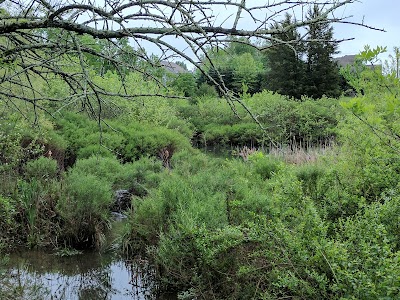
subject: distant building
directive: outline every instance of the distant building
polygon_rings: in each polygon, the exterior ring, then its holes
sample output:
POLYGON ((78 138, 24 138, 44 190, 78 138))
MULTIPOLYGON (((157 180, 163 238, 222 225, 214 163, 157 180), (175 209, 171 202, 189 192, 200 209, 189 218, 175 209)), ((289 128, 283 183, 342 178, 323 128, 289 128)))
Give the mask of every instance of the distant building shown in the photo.
POLYGON ((160 62, 160 63, 163 68, 169 72, 175 74, 188 73, 190 72, 181 66, 173 62, 165 61, 166 60, 160 62))
POLYGON ((355 62, 356 56, 357 55, 345 55, 345 56, 334 58, 332 59, 338 63, 339 67, 344 67, 355 62))
MULTIPOLYGON (((356 59, 357 55, 345 55, 345 56, 333 58, 333 60, 337 62, 340 68, 341 67, 345 67, 354 63, 356 59)), ((374 65, 367 65, 365 66, 371 69, 378 69, 381 73, 382 71, 382 66, 381 64, 378 64, 374 65)))

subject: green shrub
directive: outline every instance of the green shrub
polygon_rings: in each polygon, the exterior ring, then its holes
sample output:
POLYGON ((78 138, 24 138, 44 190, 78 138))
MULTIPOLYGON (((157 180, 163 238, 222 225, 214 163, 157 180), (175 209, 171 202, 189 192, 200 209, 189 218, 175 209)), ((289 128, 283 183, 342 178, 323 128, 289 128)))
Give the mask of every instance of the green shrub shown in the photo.
POLYGON ((295 171, 297 178, 301 181, 303 188, 304 194, 311 197, 314 201, 318 202, 320 200, 320 196, 318 192, 318 183, 325 174, 326 170, 321 164, 305 164, 298 166, 295 171))
POLYGON ((176 173, 185 174, 188 176, 191 174, 196 173, 201 170, 207 168, 214 163, 215 163, 215 159, 208 156, 197 149, 185 149, 178 152, 172 157, 171 161, 171 165, 176 173))
POLYGON ((96 176, 98 178, 112 185, 115 183, 119 175, 123 172, 124 166, 114 157, 92 156, 86 159, 78 159, 75 165, 70 171, 70 173, 76 173, 96 176))
POLYGON ((16 236, 18 231, 18 224, 15 218, 16 214, 17 214, 15 202, 11 198, 6 198, 0 195, 0 255, 3 250, 9 250, 9 248, 13 247, 18 237, 16 236))
POLYGON ((189 141, 179 133, 170 129, 163 127, 158 127, 143 123, 132 123, 121 129, 126 136, 126 143, 124 147, 121 151, 123 156, 126 161, 133 161, 138 159, 142 156, 160 156, 161 151, 168 150, 169 155, 168 160, 172 157, 173 153, 181 149, 184 149, 190 147, 189 141))
POLYGON ((207 83, 203 83, 199 85, 197 92, 197 96, 202 97, 212 97, 216 98, 218 95, 218 94, 214 86, 208 85, 207 83))
POLYGON ((309 260, 314 254, 316 245, 309 243, 325 236, 325 229, 312 202, 302 195, 301 183, 297 180, 293 172, 271 162, 272 168, 263 166, 262 170, 275 170, 267 185, 255 170, 255 165, 235 160, 223 160, 213 159, 202 154, 195 155, 184 152, 177 154, 173 161, 174 168, 172 173, 164 176, 157 190, 142 200, 134 203, 134 212, 130 217, 130 235, 126 236, 127 245, 141 245, 151 243, 154 247, 149 248, 149 253, 162 268, 164 283, 181 290, 186 290, 192 287, 194 292, 211 295, 213 292, 222 297, 229 295, 232 299, 243 299, 254 297, 257 282, 263 282, 258 294, 270 292, 274 297, 291 295, 317 297, 326 293, 325 287, 320 292, 317 288, 318 284, 326 283, 326 277, 318 272, 318 267, 314 268, 309 260), (292 258, 299 267, 294 269, 289 265, 292 258), (290 253, 289 257, 282 254, 281 245, 290 253), (269 266, 272 261, 272 266, 259 269, 260 264, 269 266), (212 290, 204 291, 210 284, 212 290))
MULTIPOLYGON (((181 116, 190 121, 200 133, 204 131, 205 126, 210 124, 229 125, 233 125, 239 121, 226 101, 227 100, 209 96, 197 99, 197 103, 192 105, 186 105, 177 107, 180 110, 181 116)), ((239 115, 243 117, 245 114, 244 110, 239 107, 237 107, 239 115)))
POLYGON ((260 127, 254 122, 250 122, 246 123, 242 123, 230 125, 212 124, 206 125, 202 134, 202 140, 205 145, 232 146, 251 145, 256 145, 260 144, 263 139, 263 133, 260 127))
POLYGON ((259 174, 264 180, 269 179, 277 172, 281 169, 282 165, 282 163, 276 159, 270 156, 263 155, 262 152, 256 152, 250 155, 249 155, 248 159, 257 174, 259 174))
POLYGON ((351 184, 352 180, 352 176, 345 176, 348 175, 342 168, 337 166, 336 168, 332 167, 318 180, 316 193, 318 198, 317 203, 321 216, 328 221, 336 222, 339 218, 353 215, 364 206, 365 202, 365 198, 364 198, 358 194, 357 190, 353 190, 354 186, 351 184))
POLYGON ((67 167, 73 165, 77 157, 78 158, 88 158, 93 155, 110 156, 114 155, 114 153, 119 153, 121 146, 124 142, 124 136, 119 132, 114 131, 109 127, 102 124, 101 129, 96 121, 90 119, 84 115, 76 113, 66 113, 63 117, 58 120, 57 131, 66 141, 68 145, 66 155, 67 167))
POLYGON ((167 124, 165 124, 168 129, 170 129, 174 130, 178 132, 184 136, 188 139, 191 139, 193 135, 194 131, 194 126, 186 120, 178 118, 171 118, 173 119, 169 120, 167 124))
POLYGON ((380 219, 383 206, 374 204, 367 208, 365 213, 360 213, 349 218, 341 220, 338 224, 335 242, 332 242, 326 250, 326 258, 330 263, 333 273, 335 277, 335 281, 332 285, 332 290, 342 299, 352 299, 356 298, 361 299, 397 299, 400 295, 400 274, 399 253, 392 235, 387 230, 386 226, 380 219))
POLYGON ((94 145, 83 146, 85 147, 79 149, 77 152, 77 159, 85 159, 89 158, 93 156, 106 157, 113 157, 115 156, 110 150, 103 147, 99 144, 92 144, 94 145))
POLYGON ((58 168, 57 161, 50 158, 44 157, 42 156, 35 160, 29 161, 26 165, 26 176, 28 179, 33 178, 43 182, 51 180, 57 178, 58 168))
POLYGON ((11 112, 3 107, 3 103, 1 103, 2 111, 0 115, 0 171, 9 173, 18 171, 19 165, 24 158, 24 152, 21 146, 22 140, 26 131, 26 121, 21 119, 22 116, 18 116, 17 114, 11 112))
MULTIPOLYGON (((150 252, 162 268, 165 282, 183 291, 191 287, 199 294, 210 296, 214 293, 220 298, 240 299, 259 298, 268 294, 271 298, 286 297, 324 298, 327 294, 327 276, 319 269, 324 263, 318 255, 319 240, 325 237, 326 231, 312 202, 303 196, 300 183, 288 170, 270 179, 275 182, 261 192, 269 194, 259 199, 258 207, 252 206, 254 196, 262 190, 251 193, 252 189, 261 189, 262 181, 253 180, 249 182, 250 176, 242 179, 247 168, 241 163, 235 171, 213 170, 212 174, 204 172, 192 175, 191 179, 174 178, 175 185, 170 181, 162 187, 163 192, 156 201, 152 201, 153 205, 165 201, 163 205, 159 206, 157 223, 162 221, 164 226, 153 226, 154 233, 160 232, 157 247, 150 252), (238 210, 246 211, 241 213, 235 212, 236 206, 231 207, 232 221, 227 214, 226 199, 231 199, 234 206, 236 201, 245 203, 238 210), (251 187, 246 187, 246 181, 251 187)), ((136 228, 146 229, 139 224, 149 224, 148 218, 143 217, 146 223, 136 224, 136 228)), ((233 166, 228 163, 227 170, 233 166)))
POLYGON ((192 122, 197 131, 195 142, 200 144, 232 146, 241 145, 262 145, 271 141, 284 144, 291 143, 295 141, 304 145, 309 144, 318 145, 336 136, 336 126, 341 115, 337 99, 324 98, 317 100, 303 99, 303 101, 296 101, 267 91, 250 96, 245 95, 242 101, 254 114, 265 129, 264 133, 250 115, 246 112, 242 106, 235 106, 236 115, 224 99, 202 98, 196 104, 179 107, 182 115, 192 122))
POLYGON ((399 251, 400 249, 400 198, 398 190, 399 186, 395 189, 389 190, 382 195, 382 199, 383 203, 375 203, 372 205, 370 210, 366 212, 366 218, 368 218, 372 215, 376 216, 376 212, 380 213, 379 214, 379 218, 380 222, 384 225, 386 229, 388 234, 388 238, 394 243, 394 250, 399 251), (374 204, 377 208, 375 210, 374 204))
POLYGON ((141 157, 139 160, 129 163, 124 164, 122 169, 120 173, 115 174, 115 184, 116 188, 130 190, 132 194, 139 196, 143 196, 147 194, 150 189, 155 188, 159 185, 161 178, 160 179, 161 173, 164 169, 161 161, 154 158, 145 157, 141 157))
POLYGON ((339 107, 337 99, 324 98, 317 100, 303 99, 299 102, 268 91, 264 91, 245 100, 246 104, 259 116, 258 120, 263 124, 272 140, 279 143, 286 143, 294 141, 292 140, 300 141, 304 144, 309 143, 317 144, 336 135, 336 127, 340 113, 339 107))
POLYGON ((40 181, 35 178, 31 178, 28 182, 23 180, 18 181, 18 193, 15 195, 18 214, 16 218, 20 224, 19 239, 24 241, 28 247, 32 248, 37 247, 45 247, 57 245, 57 239, 59 232, 59 221, 55 207, 62 193, 61 183, 52 179, 47 181, 40 181))
POLYGON ((298 140, 303 141, 308 143, 317 144, 326 140, 328 140, 332 137, 336 136, 337 125, 341 111, 337 99, 329 98, 322 98, 318 100, 310 99, 304 99, 296 105, 294 113, 295 121, 291 126, 290 133, 298 140))
POLYGON ((107 183, 113 190, 122 189, 128 190, 133 195, 143 197, 148 194, 149 190, 157 187, 160 181, 160 174, 164 169, 160 160, 149 158, 142 158, 137 161, 131 163, 121 164, 115 157, 97 157, 93 156, 89 158, 77 160, 75 166, 70 170, 69 175, 77 173, 79 175, 80 174, 91 175, 98 179, 107 183))
POLYGON ((95 246, 99 247, 102 243, 104 239, 104 232, 108 225, 109 215, 109 208, 113 200, 113 194, 111 188, 111 183, 105 179, 101 179, 91 174, 87 174, 77 171, 72 171, 66 176, 65 183, 65 194, 60 200, 57 205, 57 210, 63 220, 62 233, 61 239, 65 240, 67 244, 77 247, 91 247, 95 246))
POLYGON ((196 80, 193 74, 189 73, 183 73, 176 75, 171 84, 174 89, 181 93, 186 97, 194 97, 197 93, 197 89, 196 80))

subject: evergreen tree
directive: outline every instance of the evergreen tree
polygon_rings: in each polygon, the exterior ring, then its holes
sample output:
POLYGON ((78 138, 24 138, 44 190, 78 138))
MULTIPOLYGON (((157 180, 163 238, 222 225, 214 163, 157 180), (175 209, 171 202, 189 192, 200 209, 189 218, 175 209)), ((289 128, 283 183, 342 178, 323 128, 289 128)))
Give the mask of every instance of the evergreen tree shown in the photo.
POLYGON ((264 87, 280 94, 300 99, 303 93, 303 81, 305 68, 304 67, 304 62, 300 59, 303 55, 304 47, 301 43, 295 42, 299 40, 300 36, 297 30, 293 25, 292 17, 288 14, 286 14, 284 21, 275 24, 271 29, 275 29, 282 32, 277 37, 279 41, 272 40, 270 48, 266 53, 267 63, 270 70, 268 71, 264 87))
MULTIPOLYGON (((339 97, 341 93, 339 68, 336 62, 334 62, 332 57, 337 51, 337 42, 333 41, 333 27, 327 22, 322 21, 312 23, 309 27, 308 42, 306 47, 307 65, 305 81, 305 94, 315 99, 320 98, 324 95, 331 97, 339 97)), ((307 18, 310 20, 319 19, 326 20, 319 7, 316 5, 311 9, 309 10, 307 18)))

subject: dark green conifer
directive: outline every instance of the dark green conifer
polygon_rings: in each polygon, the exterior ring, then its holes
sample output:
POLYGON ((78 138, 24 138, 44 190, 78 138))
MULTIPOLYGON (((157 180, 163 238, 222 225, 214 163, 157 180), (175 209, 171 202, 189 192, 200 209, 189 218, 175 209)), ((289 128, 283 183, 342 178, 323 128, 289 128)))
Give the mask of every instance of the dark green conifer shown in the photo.
POLYGON ((304 67, 304 63, 301 59, 303 55, 304 47, 301 42, 299 44, 300 35, 295 27, 292 27, 293 23, 292 17, 288 14, 286 14, 285 19, 281 22, 276 24, 271 28, 281 32, 275 36, 271 43, 270 48, 266 53, 268 68, 269 66, 269 71, 266 77, 265 87, 268 89, 283 95, 300 99, 303 93, 303 81, 305 68, 304 67))
POLYGON ((305 81, 305 94, 310 97, 317 99, 325 95, 329 97, 339 97, 341 93, 340 82, 339 68, 333 59, 333 55, 337 52, 338 43, 333 40, 333 28, 326 19, 319 7, 316 4, 308 13, 307 19, 312 20, 316 20, 321 19, 321 22, 315 22, 310 25, 309 26, 308 42, 306 46, 306 51, 307 63, 305 81))

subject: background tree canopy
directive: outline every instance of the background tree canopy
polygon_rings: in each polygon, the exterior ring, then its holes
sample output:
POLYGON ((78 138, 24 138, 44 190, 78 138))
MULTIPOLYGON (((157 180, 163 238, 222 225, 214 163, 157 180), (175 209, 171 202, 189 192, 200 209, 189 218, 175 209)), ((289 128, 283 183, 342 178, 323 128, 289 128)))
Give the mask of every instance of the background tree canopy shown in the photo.
MULTIPOLYGON (((0 94, 3 100, 20 109, 16 102, 21 101, 51 113, 49 106, 58 108, 79 103, 85 109, 99 115, 105 98, 125 97, 130 99, 140 96, 166 95, 160 73, 157 69, 161 60, 177 58, 185 60, 197 68, 218 91, 230 101, 240 102, 239 98, 232 97, 230 89, 241 90, 244 80, 252 92, 259 84, 253 75, 261 70, 261 63, 236 49, 237 57, 228 62, 229 68, 216 67, 213 55, 208 55, 208 49, 222 47, 239 37, 243 38, 242 43, 256 38, 263 42, 260 47, 276 43, 294 47, 300 42, 307 42, 303 36, 293 35, 289 40, 284 37, 288 32, 301 28, 308 32, 313 28, 322 25, 345 22, 347 17, 335 17, 334 12, 345 5, 352 4, 354 0, 336 1, 313 1, 313 5, 303 1, 282 1, 278 3, 249 4, 244 1, 151 1, 85 1, 81 3, 67 0, 52 2, 44 0, 16 1, 1 0, 0 42, 1 66, 0 94), (127 70, 135 71, 159 83, 160 89, 150 93, 129 94, 125 79, 121 86, 112 90, 99 86, 90 75, 93 71, 102 76, 108 71, 116 71, 123 79, 127 70), (288 26, 275 26, 277 20, 287 11, 307 11, 312 8, 318 10, 318 15, 309 14, 308 19, 300 15, 288 26), (61 82, 67 83, 64 91, 49 97, 44 91, 61 82), (148 54, 146 48, 152 45, 159 49, 161 54, 157 57, 148 54), (223 10, 232 13, 227 19, 219 17, 214 12, 223 10)), ((329 36, 322 36, 321 40, 329 39, 329 36)))

